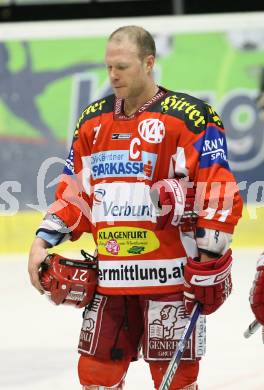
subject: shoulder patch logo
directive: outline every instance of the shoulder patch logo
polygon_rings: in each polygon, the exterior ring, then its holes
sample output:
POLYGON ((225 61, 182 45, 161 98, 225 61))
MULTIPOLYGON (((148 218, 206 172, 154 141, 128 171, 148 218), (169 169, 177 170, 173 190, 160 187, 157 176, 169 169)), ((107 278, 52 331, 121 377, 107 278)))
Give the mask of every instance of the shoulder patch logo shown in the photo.
POLYGON ((163 139, 165 136, 165 127, 163 122, 158 119, 150 118, 151 119, 146 119, 140 122, 138 126, 138 131, 141 137, 146 141, 150 143, 161 143, 163 139))
POLYGON ((218 164, 228 169, 229 169, 227 158, 227 146, 226 139, 224 133, 219 130, 216 126, 213 125, 208 127, 207 128, 204 136, 197 141, 194 145, 195 149, 200 153, 200 168, 208 168, 215 164, 218 164))

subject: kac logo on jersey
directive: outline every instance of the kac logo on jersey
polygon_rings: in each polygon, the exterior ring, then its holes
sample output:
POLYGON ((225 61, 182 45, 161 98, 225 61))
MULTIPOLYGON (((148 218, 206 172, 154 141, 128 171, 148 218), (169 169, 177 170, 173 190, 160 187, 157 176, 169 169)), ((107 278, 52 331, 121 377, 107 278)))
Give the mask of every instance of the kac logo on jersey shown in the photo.
POLYGON ((138 126, 138 131, 141 137, 146 141, 150 143, 161 143, 163 139, 165 136, 165 127, 163 122, 158 119, 154 119, 150 118, 151 119, 146 119, 140 122, 138 126))
POLYGON ((229 169, 227 158, 227 148, 226 139, 224 133, 219 130, 216 126, 209 126, 206 130, 206 134, 193 145, 200 154, 200 168, 208 168, 215 164, 218 164, 228 169, 229 169))

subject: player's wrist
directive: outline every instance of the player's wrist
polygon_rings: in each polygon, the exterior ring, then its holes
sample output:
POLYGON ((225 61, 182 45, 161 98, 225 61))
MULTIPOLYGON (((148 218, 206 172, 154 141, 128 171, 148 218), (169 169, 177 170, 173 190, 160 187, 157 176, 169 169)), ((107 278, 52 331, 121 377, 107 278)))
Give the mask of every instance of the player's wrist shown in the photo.
POLYGON ((51 247, 50 243, 42 238, 42 237, 37 236, 33 242, 32 247, 32 249, 47 249, 51 247))
POLYGON ((215 253, 198 249, 199 253, 199 258, 201 263, 204 262, 208 262, 213 260, 217 260, 220 256, 220 255, 215 253))
POLYGON ((227 233, 219 230, 210 229, 201 227, 196 228, 196 240, 198 249, 200 254, 204 253, 209 257, 214 258, 218 258, 225 253, 226 253, 229 248, 232 241, 232 234, 227 233))

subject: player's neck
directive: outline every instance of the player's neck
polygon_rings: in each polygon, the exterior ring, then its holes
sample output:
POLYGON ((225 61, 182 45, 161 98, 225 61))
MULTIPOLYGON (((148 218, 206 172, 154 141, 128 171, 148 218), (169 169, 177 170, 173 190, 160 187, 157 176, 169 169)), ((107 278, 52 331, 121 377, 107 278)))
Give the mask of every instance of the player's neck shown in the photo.
POLYGON ((130 116, 132 115, 141 107, 154 96, 156 95, 159 89, 159 87, 153 82, 149 87, 149 88, 144 89, 144 91, 139 95, 135 97, 130 97, 124 100, 124 111, 125 115, 130 116))

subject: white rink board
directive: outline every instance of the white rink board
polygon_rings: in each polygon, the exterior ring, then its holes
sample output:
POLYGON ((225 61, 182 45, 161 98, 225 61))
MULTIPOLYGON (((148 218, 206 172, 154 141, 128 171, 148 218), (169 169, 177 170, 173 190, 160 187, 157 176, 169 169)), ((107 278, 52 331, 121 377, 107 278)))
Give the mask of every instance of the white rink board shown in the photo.
MULTIPOLYGON (((0 335, 0 390, 7 390, 76 390, 80 389, 78 382, 76 367, 78 358, 76 350, 81 322, 81 311, 75 310, 69 307, 54 307, 43 297, 33 290, 28 280, 26 259, 25 255, 12 256, 0 257, 1 274, 0 297, 1 316, 0 335)), ((255 271, 256 258, 262 249, 245 249, 234 251, 234 264, 233 269, 234 291, 226 304, 219 311, 208 318, 207 326, 208 332, 207 353, 201 364, 199 383, 201 390, 257 390, 264 389, 264 376, 263 367, 264 347, 262 343, 260 331, 247 340, 243 338, 243 333, 249 323, 253 319, 248 302, 248 294, 255 271)), ((146 362, 140 361, 132 364, 127 375, 125 390, 149 390, 153 388, 146 362)))
POLYGON ((0 41, 18 40, 57 38, 73 38, 110 35, 115 29, 125 25, 141 25, 146 29, 152 33, 160 34, 183 33, 227 31, 253 31, 263 27, 264 17, 264 12, 256 12, 227 13, 219 14, 181 15, 131 17, 115 18, 90 19, 59 21, 44 21, 32 22, 4 23, 0 25, 0 41))

